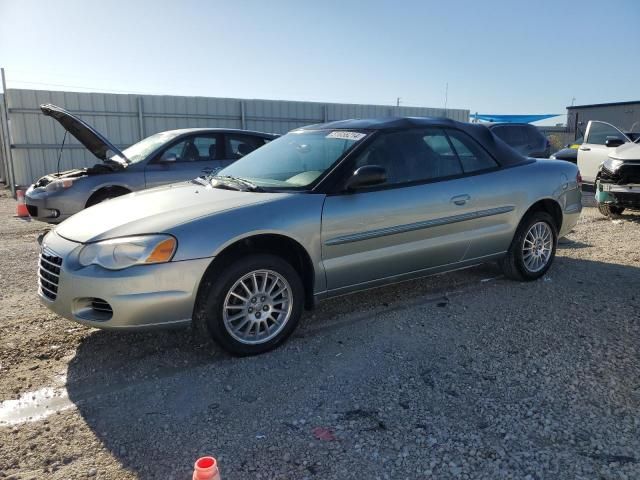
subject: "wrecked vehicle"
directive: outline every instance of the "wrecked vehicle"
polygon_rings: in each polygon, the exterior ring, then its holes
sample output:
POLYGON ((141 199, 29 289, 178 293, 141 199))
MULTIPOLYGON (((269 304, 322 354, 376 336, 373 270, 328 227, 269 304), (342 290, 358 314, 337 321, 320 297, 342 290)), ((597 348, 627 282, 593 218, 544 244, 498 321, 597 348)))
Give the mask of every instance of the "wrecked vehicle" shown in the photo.
POLYGON ((212 176, 138 192, 94 206, 61 223, 43 239, 39 267, 39 295, 45 306, 65 318, 97 328, 129 330, 193 324, 200 339, 212 339, 229 352, 240 355, 260 354, 281 344, 295 329, 305 308, 310 308, 319 300, 378 286, 493 261, 500 262, 506 275, 519 281, 540 279, 553 263, 558 238, 567 234, 577 222, 582 208, 577 166, 566 162, 526 158, 508 146, 483 125, 428 118, 395 118, 366 120, 344 120, 297 129, 263 146, 212 176))
POLYGON ((109 199, 144 189, 212 174, 277 137, 277 135, 243 130, 210 128, 196 128, 167 131, 154 134, 121 151, 91 126, 66 110, 54 105, 41 105, 42 113, 55 119, 101 162, 94 166, 49 174, 37 180, 26 192, 25 200, 30 216, 38 220, 50 223, 58 223, 81 210, 109 199))
POLYGON ((627 143, 614 149, 600 166, 596 178, 596 199, 599 211, 606 216, 621 214, 625 209, 640 210, 640 145, 636 143, 627 143))

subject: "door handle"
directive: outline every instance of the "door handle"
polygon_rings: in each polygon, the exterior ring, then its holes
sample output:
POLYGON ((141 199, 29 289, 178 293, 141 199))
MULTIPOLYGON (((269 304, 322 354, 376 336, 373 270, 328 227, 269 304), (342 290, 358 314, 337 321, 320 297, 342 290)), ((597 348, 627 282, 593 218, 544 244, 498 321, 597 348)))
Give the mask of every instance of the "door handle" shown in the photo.
POLYGON ((466 202, 470 200, 470 196, 467 194, 461 194, 463 195, 458 195, 451 198, 451 202, 459 206, 466 204, 466 202))
POLYGON ((592 149, 588 147, 580 147, 580 150, 583 151, 589 151, 592 149))

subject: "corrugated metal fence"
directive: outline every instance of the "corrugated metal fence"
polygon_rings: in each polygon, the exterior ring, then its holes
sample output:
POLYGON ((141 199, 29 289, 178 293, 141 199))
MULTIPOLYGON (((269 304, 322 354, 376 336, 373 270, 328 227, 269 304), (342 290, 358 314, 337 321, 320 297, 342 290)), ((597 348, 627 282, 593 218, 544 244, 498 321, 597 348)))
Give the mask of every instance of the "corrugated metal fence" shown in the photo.
MULTIPOLYGON (((55 120, 41 114, 39 104, 52 103, 71 111, 93 126, 119 147, 125 148, 145 137, 160 131, 182 128, 203 127, 241 128, 282 134, 299 126, 342 119, 399 116, 445 116, 461 121, 468 121, 470 111, 459 109, 439 109, 416 107, 393 107, 387 106, 221 98, 88 93, 36 90, 8 89, 7 93, 9 142, 4 128, 0 133, 7 146, 0 173, 6 173, 9 184, 11 178, 9 169, 13 167, 13 182, 18 185, 28 185, 42 175, 58 170, 58 154, 64 131, 55 120)), ((60 170, 93 165, 97 160, 73 138, 68 136, 60 160, 60 170)))

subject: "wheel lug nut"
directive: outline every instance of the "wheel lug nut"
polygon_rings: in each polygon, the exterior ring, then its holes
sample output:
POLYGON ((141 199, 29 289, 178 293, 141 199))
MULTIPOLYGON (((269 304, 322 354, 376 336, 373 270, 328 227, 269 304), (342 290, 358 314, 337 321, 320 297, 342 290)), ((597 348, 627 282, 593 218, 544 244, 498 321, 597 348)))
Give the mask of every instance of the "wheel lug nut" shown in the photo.
POLYGON ((253 312, 253 308, 251 307, 249 307, 248 310, 249 313, 252 313, 253 312))
POLYGON ((266 298, 267 297, 262 296, 260 300, 262 302, 264 302, 266 298))
POLYGON ((253 297, 251 300, 252 303, 256 303, 257 300, 256 297, 253 297))
POLYGON ((256 318, 260 318, 261 317, 261 313, 260 312, 256 312, 255 315, 256 318))
POLYGON ((269 307, 266 305, 264 305, 263 308, 264 311, 268 311, 269 307))

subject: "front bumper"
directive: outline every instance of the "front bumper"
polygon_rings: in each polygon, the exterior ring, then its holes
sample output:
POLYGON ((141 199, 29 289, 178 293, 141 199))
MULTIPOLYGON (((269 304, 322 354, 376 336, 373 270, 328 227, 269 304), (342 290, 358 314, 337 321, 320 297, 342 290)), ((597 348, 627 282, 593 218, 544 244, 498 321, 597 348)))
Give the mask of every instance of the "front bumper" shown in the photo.
POLYGON ((632 209, 640 209, 640 184, 627 184, 623 185, 606 182, 601 179, 597 185, 596 197, 600 203, 611 204, 632 209))
POLYGON ((71 209, 56 193, 46 192, 43 187, 37 188, 32 184, 25 194, 25 201, 28 210, 31 217, 37 220, 49 223, 59 223, 77 212, 76 209, 71 209))
MULTIPOLYGON (((50 256, 62 258, 55 296, 42 290, 42 279, 38 293, 43 304, 56 313, 68 319, 93 327, 104 329, 140 329, 176 326, 190 323, 200 281, 212 259, 207 258, 152 265, 140 265, 117 271, 110 271, 94 265, 78 268, 74 258, 83 244, 69 241, 53 233, 45 237, 43 249, 50 256), (105 303, 111 312, 105 312, 105 303)), ((50 283, 44 283, 50 288, 50 283)))

